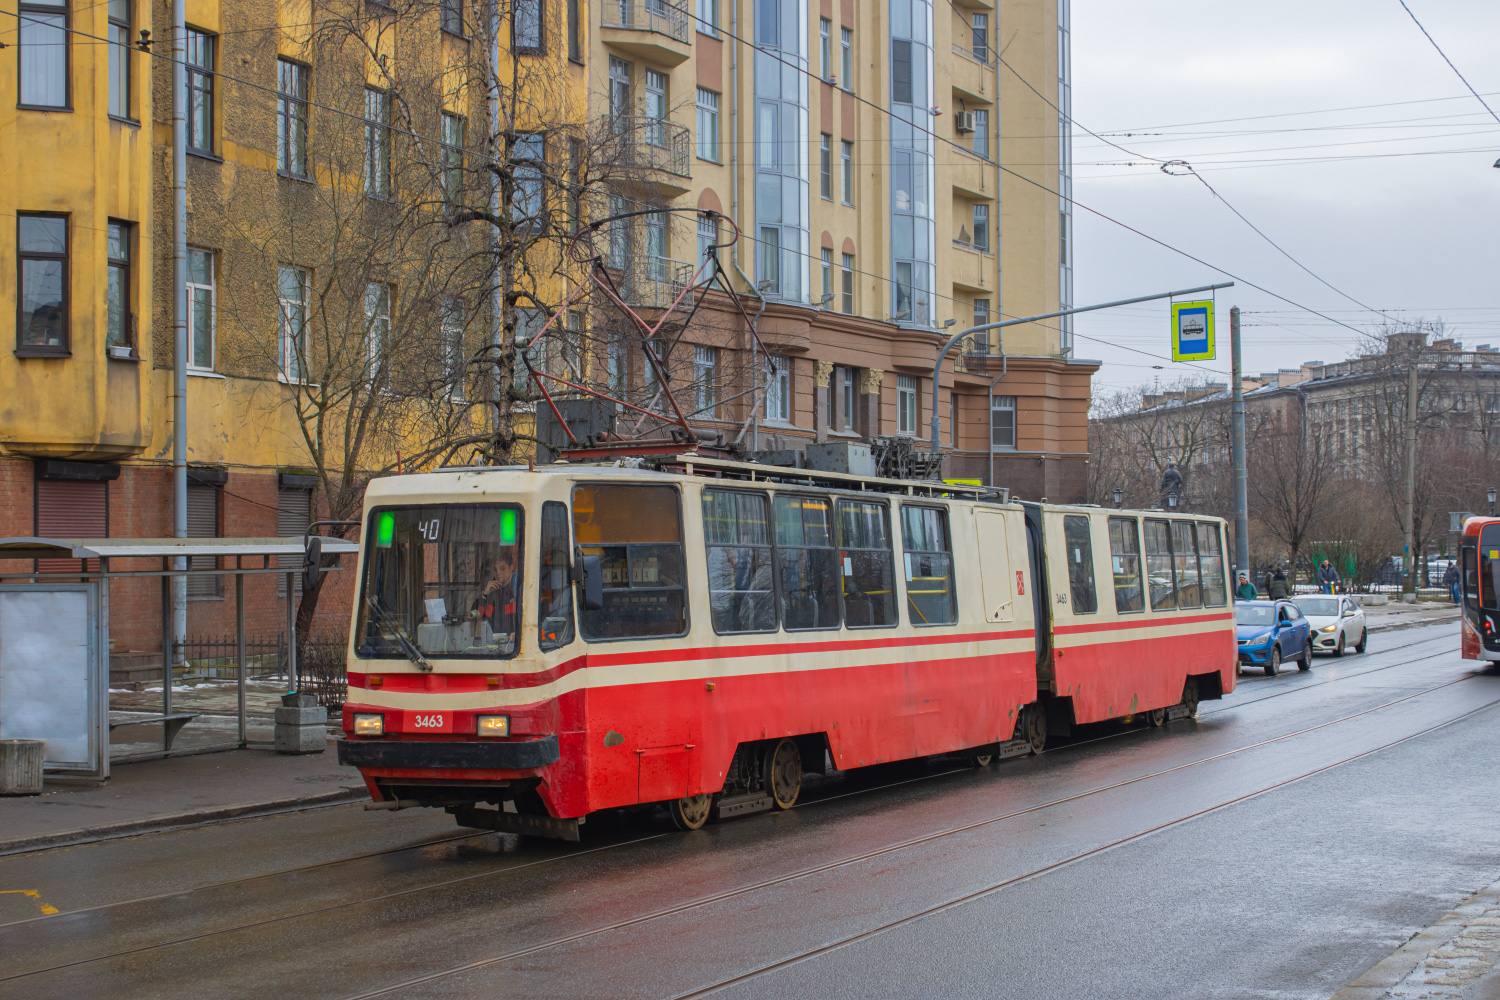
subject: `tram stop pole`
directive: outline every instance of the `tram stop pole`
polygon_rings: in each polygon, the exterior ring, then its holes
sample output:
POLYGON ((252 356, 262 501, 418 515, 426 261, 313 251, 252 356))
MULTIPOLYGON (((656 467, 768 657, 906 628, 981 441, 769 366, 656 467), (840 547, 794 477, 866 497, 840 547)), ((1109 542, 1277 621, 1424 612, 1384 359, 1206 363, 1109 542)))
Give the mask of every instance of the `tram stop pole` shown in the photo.
POLYGON ((1235 551, 1235 572, 1249 573, 1247 478, 1245 438, 1245 411, 1242 386, 1240 311, 1237 305, 1230 310, 1231 356, 1231 444, 1234 484, 1235 551))

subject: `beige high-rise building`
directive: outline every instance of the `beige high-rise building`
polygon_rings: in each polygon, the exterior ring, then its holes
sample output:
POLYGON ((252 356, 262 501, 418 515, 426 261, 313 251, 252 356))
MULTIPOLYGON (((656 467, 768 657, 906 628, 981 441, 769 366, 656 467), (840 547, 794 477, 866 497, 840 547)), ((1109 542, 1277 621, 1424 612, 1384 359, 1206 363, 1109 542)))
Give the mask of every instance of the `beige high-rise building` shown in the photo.
MULTIPOLYGON (((738 306, 726 295, 711 296, 681 337, 695 423, 720 421, 728 437, 753 422, 741 443, 761 450, 796 449, 811 441, 910 439, 913 451, 931 451, 932 368, 947 337, 973 325, 1071 306, 1068 0, 815 0, 609 0, 587 9, 577 0, 571 16, 586 23, 576 62, 587 61, 591 114, 630 118, 653 166, 615 200, 613 211, 660 211, 631 221, 609 251, 631 304, 659 308, 702 266, 708 245, 729 242, 731 218, 741 235, 719 256, 769 358, 761 377, 737 358, 752 348, 738 306)), ((1030 498, 1081 499, 1085 484, 1089 382, 1097 363, 1074 360, 1070 321, 1053 319, 988 333, 954 348, 944 366, 936 404, 944 477, 990 481, 1030 498)), ((626 349, 613 364, 643 380, 626 349)))

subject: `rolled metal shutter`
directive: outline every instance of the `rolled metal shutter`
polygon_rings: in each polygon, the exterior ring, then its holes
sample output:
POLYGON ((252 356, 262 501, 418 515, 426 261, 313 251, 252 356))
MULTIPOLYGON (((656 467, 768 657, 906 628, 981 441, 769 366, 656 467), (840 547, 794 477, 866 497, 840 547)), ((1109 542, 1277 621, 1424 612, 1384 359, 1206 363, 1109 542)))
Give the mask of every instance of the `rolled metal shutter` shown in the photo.
MULTIPOLYGON (((36 484, 36 535, 45 538, 77 539, 108 537, 108 482, 53 479, 37 479, 36 484)), ((83 572, 82 560, 66 559, 38 560, 38 572, 83 572)), ((98 560, 88 560, 87 571, 98 571, 98 560)))
MULTIPOLYGON (((187 534, 189 538, 217 538, 219 531, 219 489, 214 486, 194 483, 190 481, 187 486, 187 534)), ((210 575, 190 575, 187 579, 187 597, 192 598, 213 598, 220 596, 219 577, 210 575)), ((198 556, 190 559, 190 567, 195 570, 212 569, 217 567, 218 558, 211 556, 198 556)))
MULTIPOLYGON (((311 505, 311 491, 306 489, 281 487, 278 491, 278 536, 283 538, 300 537, 307 531, 312 520, 311 505)), ((286 578, 278 574, 277 597, 286 597, 286 578)), ((300 596, 302 588, 300 574, 294 579, 294 595, 300 596)), ((292 558, 283 557, 279 564, 284 567, 295 562, 292 558)))

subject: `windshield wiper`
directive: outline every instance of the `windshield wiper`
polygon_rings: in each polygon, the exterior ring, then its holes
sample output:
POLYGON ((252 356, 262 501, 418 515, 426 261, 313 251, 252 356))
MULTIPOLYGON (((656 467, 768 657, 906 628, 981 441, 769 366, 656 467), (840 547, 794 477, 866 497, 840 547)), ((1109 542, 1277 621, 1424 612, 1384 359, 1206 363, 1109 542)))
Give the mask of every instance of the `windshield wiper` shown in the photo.
POLYGON ((389 627, 392 639, 405 656, 422 670, 430 672, 434 669, 414 643, 403 632, 399 622, 392 616, 382 611, 374 597, 367 597, 367 603, 376 616, 378 623, 389 627))

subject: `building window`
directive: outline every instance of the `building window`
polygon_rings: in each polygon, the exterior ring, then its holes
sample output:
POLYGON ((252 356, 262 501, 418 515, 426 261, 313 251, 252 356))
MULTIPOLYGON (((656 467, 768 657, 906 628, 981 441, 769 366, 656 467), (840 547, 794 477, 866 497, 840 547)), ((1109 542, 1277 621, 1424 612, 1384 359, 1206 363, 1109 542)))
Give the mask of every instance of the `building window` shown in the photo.
POLYGON ((464 32, 464 28, 462 0, 441 0, 440 7, 440 19, 441 29, 452 34, 462 36, 464 32))
POLYGON ((846 314, 854 314, 855 310, 854 255, 846 253, 842 255, 841 279, 842 283, 842 311, 846 314))
POLYGON ((982 252, 990 252, 989 204, 979 203, 973 206, 973 241, 974 247, 982 252))
POLYGON ((848 140, 841 140, 842 202, 846 205, 853 205, 854 182, 853 165, 853 143, 848 140))
POLYGON ((307 178, 308 87, 310 71, 303 65, 283 59, 278 59, 279 75, 277 113, 278 117, 277 162, 278 171, 286 175, 299 178, 307 178))
POLYGON ((696 6, 697 14, 697 30, 713 37, 718 37, 718 0, 697 0, 696 6))
POLYGON ((447 384, 449 400, 462 403, 465 399, 465 376, 467 368, 467 358, 464 341, 465 318, 462 300, 456 297, 444 299, 440 320, 440 334, 442 342, 444 377, 447 384))
POLYGON ((697 157, 706 161, 719 162, 719 93, 700 87, 697 90, 697 157))
POLYGON ((69 44, 67 24, 68 12, 66 0, 23 0, 19 7, 18 27, 20 106, 38 108, 63 108, 68 106, 69 44))
POLYGON ((17 342, 18 354, 67 354, 69 349, 68 280, 69 274, 67 216, 17 214, 19 308, 17 342))
POLYGON ((834 298, 832 257, 833 253, 832 248, 823 248, 821 252, 821 280, 822 296, 819 303, 822 308, 829 308, 834 298))
MULTIPOLYGON (((186 490, 187 538, 213 539, 219 536, 219 524, 220 488, 216 485, 195 480, 190 470, 186 490)), ((194 556, 189 559, 189 569, 200 571, 187 575, 186 596, 190 599, 217 599, 220 595, 220 576, 202 571, 217 569, 217 556, 194 556)))
MULTIPOLYGON (((978 326, 988 324, 990 320, 990 306, 991 300, 987 298, 975 298, 973 302, 973 325, 978 326)), ((988 343, 987 334, 983 342, 987 353, 988 343)))
POLYGON ((791 423, 791 392, 790 381, 791 363, 790 358, 782 356, 769 356, 769 375, 765 399, 765 420, 786 423, 791 423))
POLYGON ((993 396, 991 400, 991 442, 993 447, 999 449, 1014 449, 1016 445, 1016 396, 993 396))
POLYGON ((845 91, 853 92, 854 76, 852 30, 848 28, 841 28, 841 70, 840 83, 845 91))
POLYGON ((649 120, 646 132, 646 140, 649 144, 660 147, 667 146, 667 134, 665 123, 668 116, 668 78, 666 74, 647 67, 644 74, 645 106, 645 115, 649 120))
POLYGON ((584 58, 582 33, 583 29, 583 16, 582 5, 585 0, 568 0, 567 5, 568 58, 575 63, 583 64, 584 58))
POLYGON ((988 15, 984 13, 973 13, 972 18, 972 52, 975 58, 982 63, 988 64, 989 52, 988 35, 988 15))
POLYGON ((186 289, 188 302, 189 344, 189 367, 199 370, 212 371, 215 363, 216 284, 215 277, 215 257, 212 251, 189 247, 186 289))
POLYGON ((109 96, 109 115, 122 118, 130 118, 131 99, 130 76, 130 49, 131 17, 130 0, 109 0, 108 14, 109 96))
POLYGON ((107 317, 106 346, 110 348, 121 348, 127 350, 133 346, 133 316, 130 311, 130 281, 131 225, 123 222, 111 221, 107 224, 107 272, 106 295, 107 317))
POLYGON ((282 377, 289 382, 302 382, 306 373, 306 336, 309 276, 305 269, 283 265, 279 268, 278 283, 280 356, 282 377))
POLYGON ((612 55, 609 58, 609 112, 611 117, 618 119, 628 116, 632 113, 631 104, 631 82, 632 68, 631 63, 612 55))
POLYGON ((758 279, 759 291, 763 294, 780 294, 780 277, 779 273, 780 249, 779 245, 780 228, 772 226, 762 226, 760 230, 760 238, 758 242, 758 279))
POLYGON ((544 52, 544 25, 543 0, 516 0, 513 7, 513 46, 518 53, 539 54, 544 52))
POLYGON ((716 419, 716 371, 717 351, 713 346, 695 345, 694 352, 695 415, 702 419, 716 419))
POLYGON ((949 401, 949 441, 950 447, 956 448, 958 435, 958 394, 950 392, 949 401))
POLYGON ((213 154, 214 121, 214 76, 215 36, 188 29, 187 37, 188 129, 187 144, 190 149, 213 154))
POLYGON ((840 367, 837 371, 835 378, 840 396, 839 426, 843 430, 852 432, 855 428, 856 386, 856 369, 849 367, 840 367))
POLYGON ((918 378, 913 376, 897 375, 898 434, 915 435, 918 422, 918 378))
POLYGON ((827 133, 822 133, 820 141, 820 195, 826 200, 831 200, 832 193, 831 168, 831 136, 827 133))
MULTIPOLYGON (((277 536, 283 538, 299 538, 307 532, 313 520, 312 491, 308 488, 279 485, 277 493, 277 511, 278 517, 277 536)), ((277 573, 277 598, 286 597, 286 574, 277 573)), ((293 587, 294 595, 300 596, 302 588, 301 574, 297 573, 293 575, 293 587)), ((283 479, 295 477, 282 476, 283 479)))
POLYGON ((392 345, 391 334, 391 286, 383 283, 367 283, 364 296, 366 337, 369 360, 369 374, 371 379, 378 378, 389 356, 392 345))
POLYGON ((700 214, 697 220, 697 232, 698 260, 703 267, 708 267, 710 259, 711 248, 718 243, 719 237, 717 218, 709 213, 700 214))
POLYGON ((833 70, 831 48, 831 21, 827 18, 819 18, 820 32, 820 71, 823 79, 828 81, 833 75, 833 70))
POLYGON ((536 232, 543 225, 545 144, 544 136, 529 134, 515 137, 512 153, 514 189, 512 211, 512 218, 523 227, 536 232))
POLYGON ((445 193, 449 200, 457 200, 462 192, 464 175, 464 148, 466 140, 466 120, 463 116, 444 111, 442 115, 443 167, 443 181, 445 193))
POLYGON ((365 92, 365 159, 364 174, 365 194, 377 198, 389 198, 391 193, 391 97, 386 91, 367 88, 365 92))
POLYGON ((974 118, 974 131, 972 137, 972 148, 975 153, 987 159, 989 158, 989 111, 984 109, 977 109, 973 112, 974 118))

